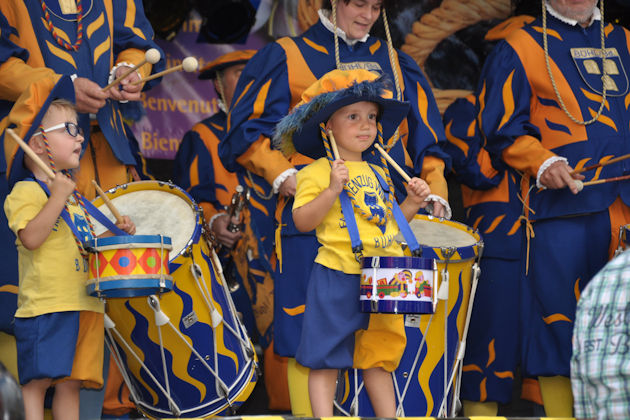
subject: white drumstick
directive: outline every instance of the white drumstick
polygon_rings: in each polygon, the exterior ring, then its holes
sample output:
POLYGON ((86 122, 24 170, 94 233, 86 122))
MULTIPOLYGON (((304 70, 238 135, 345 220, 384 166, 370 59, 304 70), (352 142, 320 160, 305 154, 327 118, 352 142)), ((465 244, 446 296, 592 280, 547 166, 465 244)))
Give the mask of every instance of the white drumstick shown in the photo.
POLYGON ((183 60, 181 64, 170 68, 158 73, 149 76, 143 79, 133 82, 132 85, 137 85, 166 75, 183 69, 184 71, 189 72, 195 72, 198 68, 198 61, 193 57, 188 57, 183 60))
POLYGON ((119 77, 103 88, 102 91, 104 92, 108 90, 114 86, 118 84, 133 72, 147 63, 154 64, 159 61, 161 56, 159 50, 153 48, 146 51, 144 59, 140 62, 125 72, 119 77))

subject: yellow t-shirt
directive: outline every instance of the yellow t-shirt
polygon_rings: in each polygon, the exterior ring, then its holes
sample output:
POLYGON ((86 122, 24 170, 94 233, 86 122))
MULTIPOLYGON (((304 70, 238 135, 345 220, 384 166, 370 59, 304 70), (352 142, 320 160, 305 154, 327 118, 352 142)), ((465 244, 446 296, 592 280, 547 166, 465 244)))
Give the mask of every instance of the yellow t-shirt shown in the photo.
MULTIPOLYGON (((18 238, 16 244, 18 251, 19 277, 18 306, 15 317, 32 317, 48 313, 67 311, 83 311, 104 312, 104 305, 99 299, 89 296, 86 291, 87 271, 87 263, 81 255, 70 229, 60 215, 52 232, 40 247, 32 251, 25 248, 18 238)), ((22 181, 16 183, 4 204, 9 226, 16 235, 22 229, 38 214, 48 200, 47 195, 35 181, 22 181)), ((78 229, 84 236, 89 237, 89 229, 82 211, 77 204, 68 206, 71 217, 78 229)))
MULTIPOLYGON (((316 235, 321 245, 318 252, 315 262, 335 270, 339 270, 349 274, 361 274, 361 269, 352 252, 350 238, 341 209, 341 202, 337 199, 323 221, 316 229, 316 235)), ((356 162, 348 161, 344 163, 348 167, 350 181, 346 184, 358 205, 368 214, 386 211, 385 197, 377 178, 367 162, 361 161, 356 162)), ((354 208, 354 215, 364 249, 363 256, 402 256, 403 252, 400 246, 394 239, 399 230, 398 226, 393 218, 387 221, 386 225, 380 227, 376 224, 367 220, 354 208)), ((294 201, 293 210, 311 201, 329 186, 331 169, 329 161, 325 158, 320 158, 299 171, 297 175, 297 189, 294 201)), ((379 174, 384 178, 381 168, 375 167, 379 174)))

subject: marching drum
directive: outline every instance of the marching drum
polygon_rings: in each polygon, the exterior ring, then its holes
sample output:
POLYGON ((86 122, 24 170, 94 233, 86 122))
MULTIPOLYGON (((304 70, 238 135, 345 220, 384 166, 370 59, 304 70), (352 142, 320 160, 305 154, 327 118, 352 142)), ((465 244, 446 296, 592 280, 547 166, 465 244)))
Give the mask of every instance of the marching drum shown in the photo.
MULTIPOLYGON (((204 417, 231 412, 243 403, 251 393, 257 380, 257 359, 252 345, 234 307, 216 255, 203 236, 203 226, 201 214, 193 200, 185 191, 171 184, 152 181, 141 181, 123 185, 107 192, 107 196, 121 213, 129 216, 135 224, 138 235, 161 234, 171 238, 172 248, 169 266, 174 282, 172 292, 141 297, 106 299, 106 338, 136 405, 142 412, 151 417, 204 417)), ((98 197, 93 203, 111 219, 111 213, 98 197)))
POLYGON ((117 236, 91 239, 87 244, 90 249, 87 291, 91 296, 107 298, 146 296, 156 293, 161 293, 172 290, 173 280, 169 270, 169 252, 172 248, 170 238, 160 235, 130 235, 128 236, 117 236))
POLYGON ((362 263, 362 272, 360 280, 360 306, 362 312, 397 313, 434 313, 437 297, 434 291, 437 284, 437 268, 436 261, 432 259, 412 257, 364 257, 362 263))
MULTIPOLYGON (((479 233, 461 223, 434 218, 430 216, 416 215, 410 226, 422 249, 422 259, 435 259, 440 273, 436 291, 438 302, 434 313, 421 315, 405 314, 405 325, 407 337, 407 345, 397 370, 392 373, 397 400, 397 416, 454 416, 459 394, 459 387, 466 337, 476 282, 479 274, 478 263, 483 246, 479 233)), ((338 381, 335 406, 342 414, 350 416, 371 417, 374 413, 362 381, 361 372, 353 369, 341 373, 338 381)), ((400 234, 398 240, 402 242, 403 238, 400 234)))

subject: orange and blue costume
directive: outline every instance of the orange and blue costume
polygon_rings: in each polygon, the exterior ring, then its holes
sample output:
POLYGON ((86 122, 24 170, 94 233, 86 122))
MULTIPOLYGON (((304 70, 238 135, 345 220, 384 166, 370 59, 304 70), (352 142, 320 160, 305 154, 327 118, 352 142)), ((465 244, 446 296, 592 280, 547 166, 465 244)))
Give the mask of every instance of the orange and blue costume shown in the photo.
MULTIPOLYGON (((522 369, 524 376, 569 376, 569 361, 571 354, 571 336, 577 299, 588 281, 605 263, 616 246, 619 227, 630 221, 630 188, 627 183, 608 183, 586 188, 576 196, 567 189, 544 189, 539 182, 540 176, 550 162, 564 158, 572 168, 577 169, 629 153, 630 149, 627 139, 630 132, 630 92, 627 72, 630 65, 629 32, 621 27, 605 24, 606 61, 601 61, 599 13, 594 14, 595 22, 586 28, 561 19, 548 8, 547 27, 545 32, 540 18, 511 34, 495 48, 486 62, 477 93, 479 104, 479 121, 494 168, 501 170, 509 167, 523 174, 521 190, 529 192, 523 196, 529 234, 524 237, 528 252, 527 274, 520 286, 532 297, 522 306, 525 310, 523 345, 524 359, 522 369), (587 125, 578 124, 569 119, 558 100, 545 67, 544 31, 547 36, 550 67, 557 87, 568 111, 580 120, 587 121, 595 115, 602 100, 602 72, 606 65, 606 100, 602 113, 594 123, 587 125)), ((624 161, 585 173, 587 180, 614 177, 630 172, 630 163, 624 161)))

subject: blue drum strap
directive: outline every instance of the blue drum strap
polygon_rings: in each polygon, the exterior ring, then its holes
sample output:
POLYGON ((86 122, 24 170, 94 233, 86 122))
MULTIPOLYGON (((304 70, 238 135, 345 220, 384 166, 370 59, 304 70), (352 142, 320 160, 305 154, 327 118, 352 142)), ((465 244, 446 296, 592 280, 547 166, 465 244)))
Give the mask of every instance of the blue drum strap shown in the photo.
MULTIPOLYGON (((113 233, 118 236, 125 235, 129 235, 114 224, 99 210, 88 200, 82 200, 85 206, 85 210, 96 220, 113 233)), ((74 235, 83 243, 83 236, 78 231, 68 211, 65 208, 60 215, 70 228, 74 235)), ((46 184, 39 180, 35 179, 49 197, 50 196, 50 192, 46 184)))
POLYGON ((344 188, 339 196, 342 211, 351 241, 352 251, 355 255, 360 254, 363 249, 362 241, 361 241, 358 229, 354 215, 354 211, 349 197, 347 193, 344 188))
MULTIPOLYGON (((396 200, 394 198, 392 211, 394 218, 413 256, 421 256, 422 251, 409 225, 396 200)), ((370 165, 380 184, 382 189, 387 192, 389 191, 389 187, 385 181, 374 168, 370 165)))

